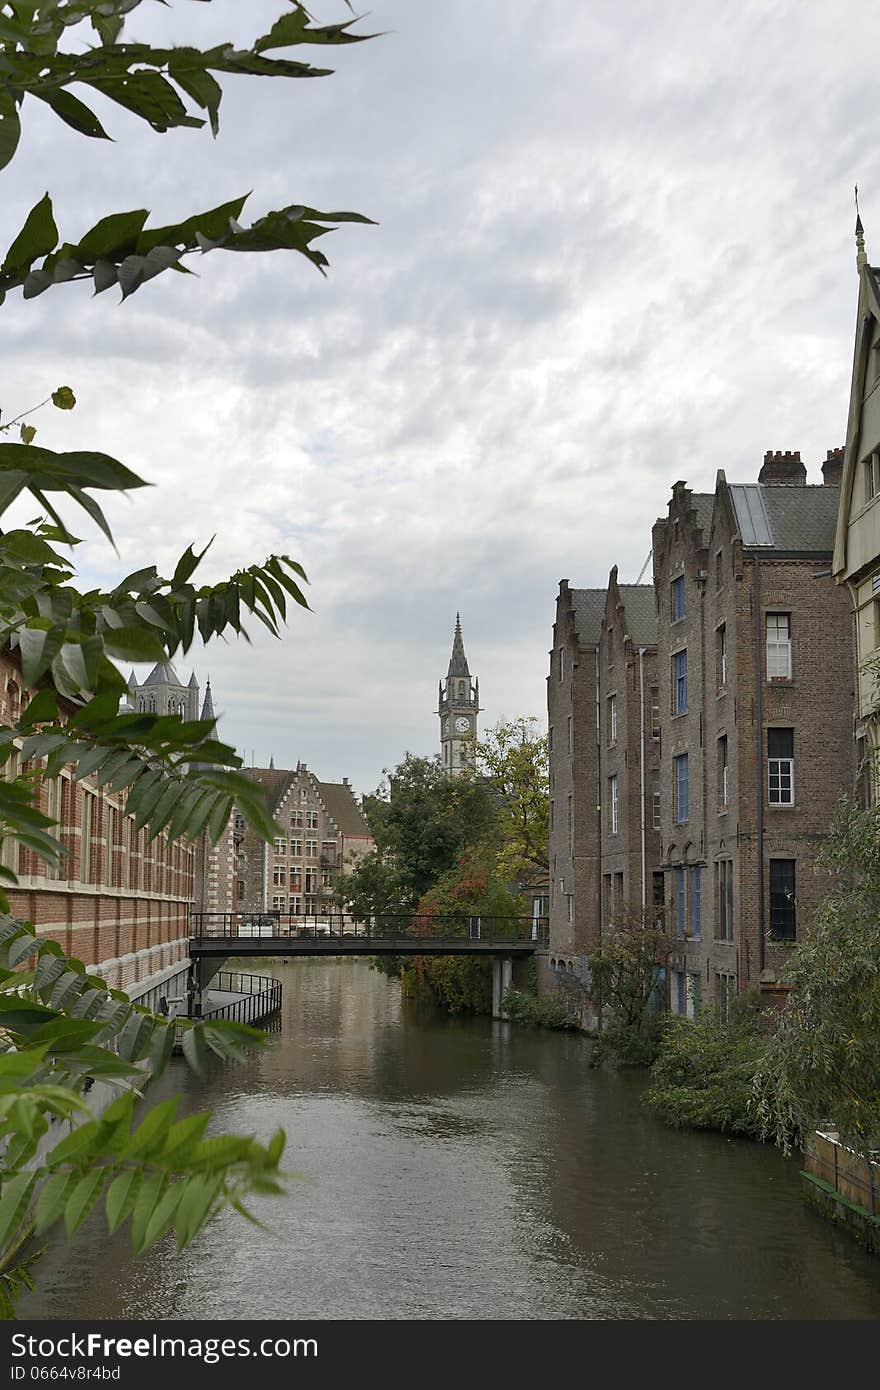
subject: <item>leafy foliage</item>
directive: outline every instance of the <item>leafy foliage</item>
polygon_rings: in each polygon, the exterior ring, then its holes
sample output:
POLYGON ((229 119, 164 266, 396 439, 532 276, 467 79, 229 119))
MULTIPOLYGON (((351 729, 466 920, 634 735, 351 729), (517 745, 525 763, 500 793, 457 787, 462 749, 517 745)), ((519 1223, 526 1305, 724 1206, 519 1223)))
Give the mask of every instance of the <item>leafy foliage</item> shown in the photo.
POLYGON ((535 735, 535 718, 519 718, 511 721, 499 721, 476 746, 476 770, 494 794, 498 811, 497 825, 493 827, 493 843, 496 847, 496 872, 509 882, 525 881, 537 888, 546 888, 549 874, 549 754, 547 737, 535 735))
POLYGON ((651 1082, 644 1099, 649 1108, 674 1127, 703 1128, 757 1138, 761 1128, 753 1098, 755 1076, 769 1042, 754 999, 733 1000, 727 1021, 713 1008, 705 1007, 693 1021, 674 1016, 667 1019, 660 1039, 658 1055, 652 1069, 651 1082))
POLYGON ((491 1013, 492 995, 492 961, 482 958, 446 956, 419 956, 400 958, 400 976, 403 993, 411 998, 422 1001, 431 1000, 449 1013, 486 1014, 491 1013))
POLYGON ((466 846, 484 838, 497 813, 490 793, 483 784, 468 776, 448 777, 438 760, 407 755, 403 762, 386 775, 374 794, 364 797, 363 810, 377 849, 360 861, 353 872, 336 880, 337 898, 358 915, 367 916, 390 912, 405 914, 414 912, 421 898, 448 870, 453 869, 466 846))
MULTIPOLYGON (((19 425, 19 441, 0 441, 0 513, 28 492, 42 514, 26 527, 0 532, 0 645, 22 669, 22 705, 0 732, 0 835, 55 865, 65 851, 36 803, 40 782, 67 767, 124 798, 124 812, 153 836, 220 838, 234 806, 266 840, 276 830, 256 787, 236 771, 241 759, 214 737, 214 722, 119 711, 126 685, 115 661, 159 661, 230 632, 247 639, 246 622, 256 617, 277 637, 290 601, 305 608, 303 569, 288 556, 272 556, 218 584, 194 585, 191 580, 203 555, 188 547, 168 579, 146 565, 106 591, 78 591, 68 548, 79 544, 58 509, 63 499, 77 506, 113 541, 96 494, 142 488, 146 483, 114 457, 95 451, 57 452, 37 446, 29 409, 0 425, 4 434, 19 425)), ((280 1131, 266 1147, 235 1135, 206 1140, 207 1114, 175 1122, 175 1100, 160 1103, 135 1125, 134 1099, 168 1061, 176 1028, 136 1006, 9 912, 9 901, 0 896, 0 1317, 13 1316, 15 1298, 33 1282, 26 1241, 63 1221, 69 1238, 103 1198, 110 1231, 130 1220, 133 1247, 140 1252, 174 1228, 179 1248, 192 1239, 215 1211, 228 1204, 247 1215, 243 1202, 248 1193, 279 1193, 278 1166, 285 1140, 280 1131), (122 1092, 98 1119, 93 1117, 84 1096, 96 1080, 122 1092), (72 1128, 52 1146, 49 1126, 61 1122, 72 1128)), ((160 48, 123 42, 125 19, 143 0, 0 0, 0 170, 17 152, 25 101, 38 99, 75 131, 90 138, 109 139, 97 114, 71 87, 107 98, 160 132, 209 123, 216 136, 222 95, 218 75, 317 77, 330 70, 266 54, 307 44, 330 46, 361 41, 346 24, 316 26, 299 0, 248 48, 160 48), (93 47, 63 48, 67 34, 81 40, 80 25, 100 41, 93 47)), ((98 293, 118 283, 124 299, 165 270, 185 271, 183 257, 216 249, 243 252, 294 249, 323 271, 328 261, 313 243, 336 223, 369 221, 356 213, 325 213, 293 203, 241 227, 244 196, 162 228, 148 228, 146 210, 107 214, 74 242, 61 239, 49 193, 34 206, 0 262, 0 304, 13 287, 32 299, 54 285, 88 278, 98 293)), ((235 1058, 259 1036, 237 1025, 180 1023, 184 1055, 199 1071, 208 1052, 235 1058)), ((76 403, 70 386, 61 386, 44 403, 69 411, 76 403)), ((14 886, 17 875, 3 866, 0 875, 14 886)))
POLYGON ((31 1259, 20 1260, 22 1247, 33 1232, 40 1235, 62 1221, 71 1238, 103 1196, 109 1231, 130 1220, 133 1249, 139 1253, 174 1228, 179 1249, 194 1237, 214 1213, 227 1204, 241 1210, 249 1193, 280 1192, 278 1166, 285 1140, 280 1131, 266 1148, 247 1138, 204 1139, 209 1114, 173 1123, 177 1099, 161 1102, 134 1125, 134 1104, 147 1082, 164 1070, 179 1032, 183 1034, 185 1051, 198 1068, 208 1050, 225 1059, 239 1058, 261 1035, 238 1024, 169 1022, 132 1003, 48 939, 38 939, 32 927, 3 913, 0 917, 0 1143, 3 1153, 0 1192, 0 1318, 12 1317, 18 1294, 33 1286, 31 1259), (83 1097, 96 1080, 121 1090, 119 1096, 96 1120, 83 1097), (52 1125, 70 1125, 69 1132, 50 1144, 52 1125))
POLYGON ((637 1035, 647 1035, 651 1030, 653 1016, 660 1005, 663 973, 668 963, 678 950, 680 943, 666 932, 661 909, 654 905, 643 912, 638 908, 625 907, 618 913, 590 961, 592 978, 591 995, 597 1006, 609 1009, 614 1025, 637 1035))
POLYGON ((580 1020, 564 998, 543 996, 510 988, 505 993, 503 1004, 508 1018, 513 1022, 523 1026, 539 1027, 554 1030, 580 1030, 580 1020))
POLYGON ((880 1057, 876 1043, 880 1033, 880 806, 865 811, 853 802, 843 802, 817 866, 827 877, 827 891, 804 940, 799 943, 786 970, 789 995, 756 1074, 755 1101, 762 1132, 786 1151, 832 1119, 844 1144, 865 1155, 880 1145, 880 1057))

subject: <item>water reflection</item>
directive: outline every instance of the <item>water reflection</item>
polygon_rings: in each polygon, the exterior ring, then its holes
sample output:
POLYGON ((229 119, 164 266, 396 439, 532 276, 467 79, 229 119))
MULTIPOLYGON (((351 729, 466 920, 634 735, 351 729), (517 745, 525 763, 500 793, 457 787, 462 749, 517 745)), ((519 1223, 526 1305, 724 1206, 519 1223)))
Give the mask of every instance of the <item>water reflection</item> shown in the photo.
POLYGON ((55 1246, 42 1261, 39 1292, 22 1305, 23 1317, 103 1318, 880 1318, 880 1265, 801 1203, 797 1167, 766 1148, 717 1136, 674 1133, 651 1119, 639 1104, 642 1076, 591 1072, 584 1040, 473 1020, 449 1020, 403 1005, 396 985, 358 961, 300 961, 277 967, 285 986, 284 1022, 265 1052, 232 1069, 217 1063, 202 1082, 176 1063, 159 1094, 183 1092, 183 1109, 209 1105, 216 1110, 215 1131, 242 1130, 265 1140, 279 1124, 289 1132, 288 1166, 305 1174, 285 1198, 254 1203, 268 1230, 258 1232, 234 1215, 224 1216, 179 1258, 170 1239, 135 1262, 123 1234, 107 1241, 93 1219, 72 1252, 55 1246))

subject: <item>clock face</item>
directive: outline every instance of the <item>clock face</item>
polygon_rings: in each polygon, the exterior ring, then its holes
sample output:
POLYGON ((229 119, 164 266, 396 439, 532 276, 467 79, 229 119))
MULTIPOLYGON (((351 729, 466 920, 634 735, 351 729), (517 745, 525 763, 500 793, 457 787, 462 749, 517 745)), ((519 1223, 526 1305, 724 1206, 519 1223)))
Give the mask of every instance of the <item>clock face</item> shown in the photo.
POLYGON ((458 716, 455 721, 455 725, 456 731, 463 734, 469 732, 470 728, 470 720, 465 716, 458 716))

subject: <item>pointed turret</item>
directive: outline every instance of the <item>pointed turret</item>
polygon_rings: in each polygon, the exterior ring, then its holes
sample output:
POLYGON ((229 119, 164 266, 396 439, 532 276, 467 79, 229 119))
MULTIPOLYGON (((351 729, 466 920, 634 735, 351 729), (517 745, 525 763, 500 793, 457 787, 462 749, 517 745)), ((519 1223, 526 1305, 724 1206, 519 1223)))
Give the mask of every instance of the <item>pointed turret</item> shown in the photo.
POLYGON ((130 672, 127 682, 127 686, 129 690, 136 690, 138 686, 137 678, 133 669, 130 672))
POLYGON ((468 677, 470 674, 464 648, 459 614, 457 612, 453 645, 447 675, 449 677, 468 677))
POLYGON ((204 700, 200 717, 202 720, 215 718, 210 679, 208 679, 206 683, 204 700))
POLYGON ((275 770, 274 756, 273 754, 270 758, 269 770, 275 770))
POLYGON ((193 671, 188 685, 190 689, 198 689, 198 682, 196 676, 195 671, 193 671))
POLYGON ((859 214, 857 214, 855 233, 857 252, 857 268, 859 271, 868 264, 865 246, 864 231, 859 214))

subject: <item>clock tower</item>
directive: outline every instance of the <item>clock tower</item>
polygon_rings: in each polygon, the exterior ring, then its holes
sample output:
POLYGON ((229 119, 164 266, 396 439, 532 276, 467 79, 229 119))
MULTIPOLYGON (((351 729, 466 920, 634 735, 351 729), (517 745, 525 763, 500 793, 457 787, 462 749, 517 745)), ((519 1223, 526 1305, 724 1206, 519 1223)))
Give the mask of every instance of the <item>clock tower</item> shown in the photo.
POLYGON ((439 687, 439 706, 441 751, 444 770, 451 775, 457 775, 472 762, 479 706, 479 682, 471 678, 464 649, 459 615, 457 613, 453 645, 446 679, 441 681, 439 687))

